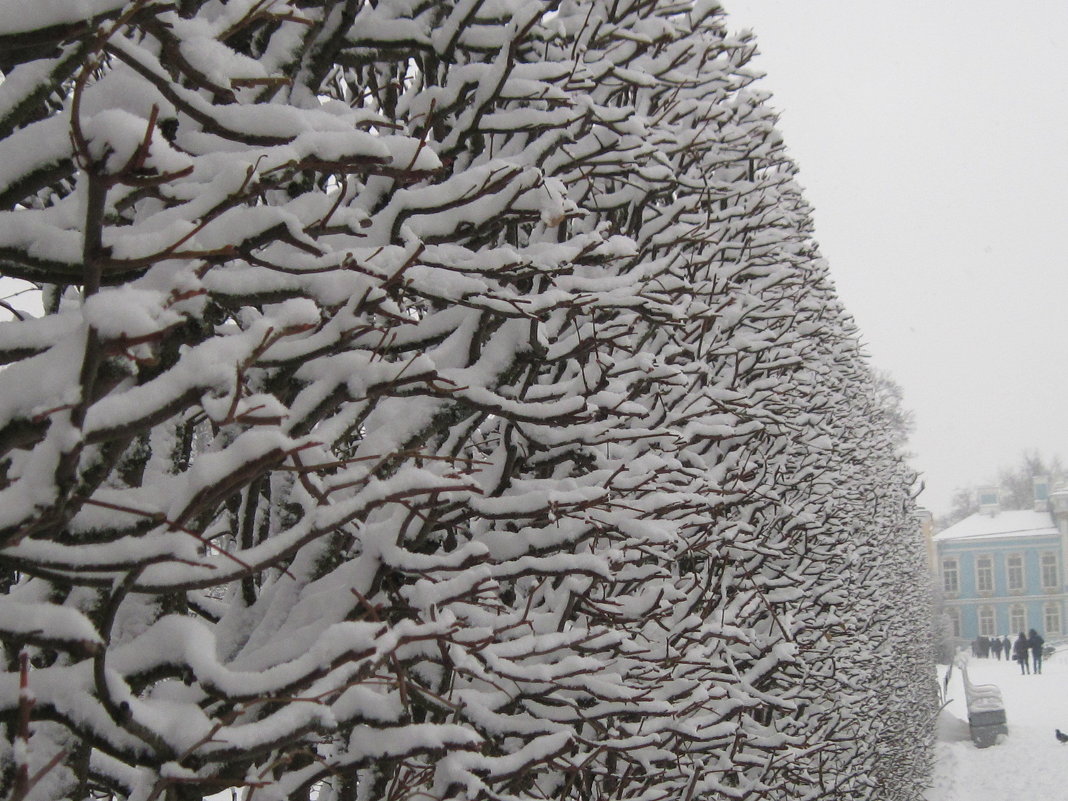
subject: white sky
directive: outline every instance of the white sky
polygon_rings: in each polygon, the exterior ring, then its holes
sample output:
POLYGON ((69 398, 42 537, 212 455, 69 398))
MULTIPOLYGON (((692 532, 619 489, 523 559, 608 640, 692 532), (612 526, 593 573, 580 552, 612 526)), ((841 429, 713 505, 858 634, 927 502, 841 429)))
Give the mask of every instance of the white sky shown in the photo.
POLYGON ((754 29, 762 53, 754 63, 767 74, 761 87, 774 93, 788 149, 801 167, 801 182, 815 210, 816 233, 844 302, 856 318, 876 366, 889 371, 903 387, 918 424, 909 444, 928 487, 919 500, 937 515, 947 512, 954 487, 994 480, 999 467, 1015 465, 1024 449, 1068 458, 1068 377, 1064 355, 1068 339, 1068 254, 1062 240, 1068 237, 1068 4, 1062 0, 792 0, 723 0, 730 30, 754 29))

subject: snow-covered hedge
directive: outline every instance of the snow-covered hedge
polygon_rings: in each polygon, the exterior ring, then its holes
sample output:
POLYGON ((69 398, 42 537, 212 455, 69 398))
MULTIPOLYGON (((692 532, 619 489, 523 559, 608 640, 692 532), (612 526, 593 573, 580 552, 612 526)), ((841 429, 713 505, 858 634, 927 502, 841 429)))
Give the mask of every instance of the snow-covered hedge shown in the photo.
POLYGON ((718 3, 645 0, 177 0, 57 0, 0 15, 0 272, 42 288, 43 315, 14 313, 0 331, 0 625, 5 661, 0 679, 0 789, 7 798, 191 799, 238 787, 250 799, 787 799, 918 798, 925 775, 931 715, 924 574, 901 444, 811 237, 810 217, 764 96, 752 87, 752 40, 729 36, 718 3))

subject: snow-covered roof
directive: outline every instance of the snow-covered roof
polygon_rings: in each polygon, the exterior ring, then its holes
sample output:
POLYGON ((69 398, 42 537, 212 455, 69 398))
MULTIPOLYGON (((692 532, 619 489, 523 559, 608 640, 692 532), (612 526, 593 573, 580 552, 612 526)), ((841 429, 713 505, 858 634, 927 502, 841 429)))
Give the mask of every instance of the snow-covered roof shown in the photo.
POLYGON ((985 539, 1032 536, 1055 535, 1059 533, 1049 512, 1038 512, 1031 510, 1013 510, 994 513, 976 513, 947 528, 933 537, 935 542, 954 541, 968 539, 985 539))

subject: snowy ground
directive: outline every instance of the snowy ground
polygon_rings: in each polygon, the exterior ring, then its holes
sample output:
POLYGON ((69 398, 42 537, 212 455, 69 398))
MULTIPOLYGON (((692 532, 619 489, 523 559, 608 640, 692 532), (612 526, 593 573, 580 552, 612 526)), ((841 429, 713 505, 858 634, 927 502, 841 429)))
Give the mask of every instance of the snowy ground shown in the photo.
MULTIPOLYGON (((959 671, 955 669, 950 681, 948 696, 953 699, 940 718, 934 784, 927 796, 928 801, 1040 801, 1064 797, 1068 783, 1068 745, 1057 741, 1054 735, 1056 727, 1068 733, 1068 650, 1062 649, 1045 663, 1042 675, 1021 675, 1017 663, 985 659, 971 659, 968 676, 974 684, 993 683, 1001 688, 1007 712, 1009 736, 997 745, 984 749, 976 749, 969 737, 963 687, 959 671)), ((939 666, 939 680, 944 676, 946 667, 939 666)))

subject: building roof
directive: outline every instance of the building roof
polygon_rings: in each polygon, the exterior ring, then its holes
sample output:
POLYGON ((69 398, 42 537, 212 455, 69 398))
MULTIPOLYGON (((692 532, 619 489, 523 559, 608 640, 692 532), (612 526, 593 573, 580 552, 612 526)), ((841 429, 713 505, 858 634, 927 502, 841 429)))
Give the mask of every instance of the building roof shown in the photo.
POLYGON ((1049 512, 1038 512, 1031 510, 1012 510, 993 513, 976 513, 945 529, 933 537, 934 542, 986 539, 1057 535, 1059 533, 1049 512))

